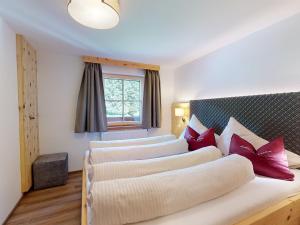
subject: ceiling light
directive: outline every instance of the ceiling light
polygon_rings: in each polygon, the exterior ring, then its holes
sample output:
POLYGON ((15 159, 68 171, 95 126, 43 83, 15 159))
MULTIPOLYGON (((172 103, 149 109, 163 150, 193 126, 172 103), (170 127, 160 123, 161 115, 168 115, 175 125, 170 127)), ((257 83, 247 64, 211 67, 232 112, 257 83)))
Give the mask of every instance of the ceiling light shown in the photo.
POLYGON ((119 0, 70 0, 68 6, 68 12, 74 20, 83 25, 91 28, 98 29, 109 29, 114 27, 118 24, 119 20, 119 15, 120 9, 119 0))

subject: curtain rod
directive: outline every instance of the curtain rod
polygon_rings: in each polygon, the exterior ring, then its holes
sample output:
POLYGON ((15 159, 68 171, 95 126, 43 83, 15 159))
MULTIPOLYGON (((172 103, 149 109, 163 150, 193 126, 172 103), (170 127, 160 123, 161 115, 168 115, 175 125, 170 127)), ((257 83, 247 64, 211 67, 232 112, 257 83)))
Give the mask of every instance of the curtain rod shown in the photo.
POLYGON ((131 68, 144 69, 158 71, 160 70, 160 66, 158 65, 147 64, 135 62, 126 61, 122 60, 117 60, 108 58, 104 58, 91 56, 82 56, 82 61, 85 62, 92 63, 96 63, 114 66, 119 66, 131 68))

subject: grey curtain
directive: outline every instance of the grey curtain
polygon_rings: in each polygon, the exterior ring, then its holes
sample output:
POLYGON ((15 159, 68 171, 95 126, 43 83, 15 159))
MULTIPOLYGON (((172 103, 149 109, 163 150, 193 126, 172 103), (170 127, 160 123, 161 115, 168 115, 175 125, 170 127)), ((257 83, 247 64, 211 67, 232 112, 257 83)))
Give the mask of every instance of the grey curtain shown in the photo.
POLYGON ((107 130, 107 123, 105 102, 103 82, 102 69, 100 64, 90 63, 86 63, 81 84, 78 98, 76 115, 75 130, 76 133, 91 132, 102 132, 107 130))
POLYGON ((146 70, 145 73, 144 89, 143 106, 143 128, 147 129, 154 128, 160 128, 161 126, 161 88, 159 72, 158 71, 146 70))

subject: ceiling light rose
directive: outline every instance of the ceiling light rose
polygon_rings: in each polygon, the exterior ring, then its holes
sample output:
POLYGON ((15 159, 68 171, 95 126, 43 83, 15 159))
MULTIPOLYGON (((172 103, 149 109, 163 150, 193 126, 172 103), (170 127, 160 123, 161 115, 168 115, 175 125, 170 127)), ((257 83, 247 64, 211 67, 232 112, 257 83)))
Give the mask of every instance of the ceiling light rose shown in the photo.
POLYGON ((119 20, 119 16, 120 10, 119 0, 70 0, 68 6, 68 12, 72 18, 82 25, 92 28, 97 29, 109 29, 114 27, 118 24, 119 20))

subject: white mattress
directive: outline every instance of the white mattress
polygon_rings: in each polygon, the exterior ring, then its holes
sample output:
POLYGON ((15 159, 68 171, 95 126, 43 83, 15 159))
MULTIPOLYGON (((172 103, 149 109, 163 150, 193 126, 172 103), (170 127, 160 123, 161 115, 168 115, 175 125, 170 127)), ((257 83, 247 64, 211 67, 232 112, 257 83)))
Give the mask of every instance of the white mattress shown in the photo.
MULTIPOLYGON (((291 182, 262 177, 257 177, 247 184, 234 191, 219 198, 206 202, 187 210, 167 216, 143 222, 137 223, 134 225, 186 225, 184 224, 193 225, 222 225, 233 224, 266 208, 300 192, 300 170, 292 170, 295 174, 295 181, 291 182)), ((88 218, 90 217, 89 208, 88 210, 88 218)))

